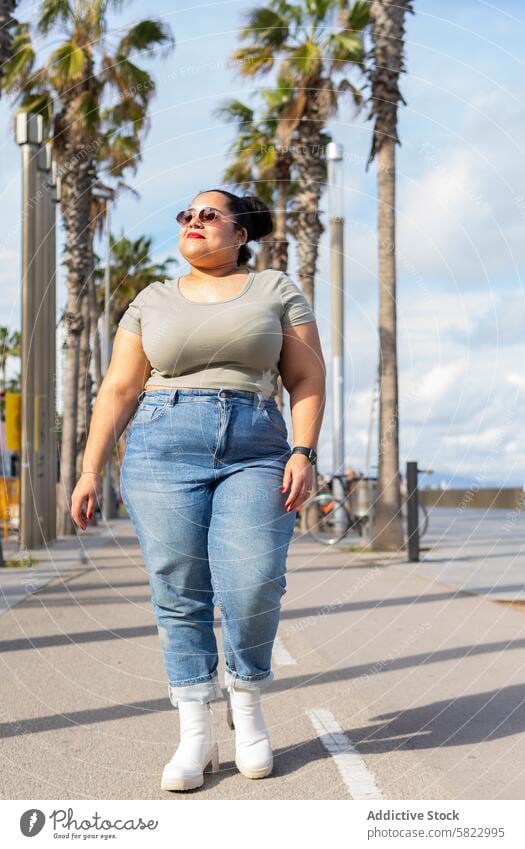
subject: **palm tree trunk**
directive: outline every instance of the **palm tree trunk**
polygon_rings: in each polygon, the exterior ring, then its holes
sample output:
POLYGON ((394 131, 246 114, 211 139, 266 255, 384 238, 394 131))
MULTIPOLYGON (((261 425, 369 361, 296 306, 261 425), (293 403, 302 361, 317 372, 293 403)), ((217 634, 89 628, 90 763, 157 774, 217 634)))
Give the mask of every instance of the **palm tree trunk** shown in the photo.
POLYGON ((255 268, 258 273, 270 267, 271 245, 268 239, 261 239, 260 243, 260 247, 255 257, 255 268))
POLYGON ((272 268, 286 272, 288 267, 288 212, 287 207, 290 188, 290 180, 291 158, 289 153, 286 152, 278 158, 275 169, 275 177, 277 185, 277 207, 275 213, 275 230, 272 254, 272 268))
POLYGON ((102 381, 101 350, 100 336, 98 325, 99 315, 97 307, 96 289, 94 275, 91 275, 89 281, 89 291, 90 319, 92 331, 92 339, 95 379, 96 391, 98 394, 102 381))
POLYGON ((378 476, 378 486, 372 533, 372 550, 398 551, 404 547, 400 494, 399 465, 399 424, 397 358, 395 218, 395 139, 390 137, 384 139, 378 154, 378 224, 379 246, 379 303, 380 383, 378 476))
POLYGON ((81 337, 84 324, 82 312, 82 293, 85 289, 89 273, 90 224, 90 207, 91 189, 94 173, 91 158, 84 155, 86 150, 72 151, 68 144, 65 151, 68 162, 75 162, 75 167, 66 169, 62 176, 62 211, 66 235, 65 264, 68 270, 67 284, 68 290, 67 304, 64 319, 66 331, 66 356, 63 405, 63 425, 61 451, 61 482, 57 529, 57 534, 74 535, 76 527, 70 515, 71 496, 76 483, 78 388, 79 382, 81 337))
POLYGON ((82 298, 82 307, 83 329, 80 337, 79 354, 79 370, 77 412, 76 462, 76 479, 81 475, 83 457, 91 420, 92 383, 93 383, 89 368, 91 351, 90 344, 91 330, 89 294, 87 287, 82 298))
POLYGON ((292 147, 292 154, 295 163, 298 188, 294 202, 294 224, 298 246, 299 269, 298 274, 303 292, 310 305, 314 309, 315 279, 320 240, 324 229, 319 216, 319 203, 326 179, 326 165, 322 153, 330 138, 322 131, 329 118, 324 89, 328 82, 320 79, 310 81, 308 93, 308 106, 304 115, 301 119, 295 134, 295 141, 292 147))
POLYGON ((91 294, 95 270, 94 251, 93 247, 95 234, 95 222, 92 217, 89 230, 88 267, 88 274, 82 298, 82 314, 84 323, 80 341, 79 360, 79 391, 78 404, 77 437, 76 478, 80 476, 82 469, 83 456, 91 422, 93 393, 93 380, 90 370, 91 355, 92 351, 91 344, 93 332, 92 311, 92 298, 91 294))
MULTIPOLYGON (((324 228, 319 216, 319 203, 326 179, 326 165, 322 155, 329 138, 323 131, 328 119, 323 88, 326 83, 319 79, 310 83, 308 95, 308 107, 304 116, 299 123, 295 136, 296 142, 292 146, 292 154, 296 168, 297 190, 293 206, 293 232, 297 241, 299 266, 298 273, 303 293, 313 309, 315 301, 315 280, 320 241, 324 228)), ((318 470, 315 464, 314 469, 314 484, 312 494, 304 503, 300 512, 300 527, 302 533, 306 533, 306 508, 319 489, 318 470)))

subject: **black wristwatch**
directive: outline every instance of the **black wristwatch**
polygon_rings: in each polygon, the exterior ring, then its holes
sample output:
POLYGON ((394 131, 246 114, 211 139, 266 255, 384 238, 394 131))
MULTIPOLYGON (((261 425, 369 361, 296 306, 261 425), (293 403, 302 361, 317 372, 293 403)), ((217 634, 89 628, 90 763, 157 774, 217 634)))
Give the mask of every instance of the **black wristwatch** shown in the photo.
POLYGON ((317 461, 317 453, 315 449, 301 446, 295 446, 292 450, 291 454, 295 453, 299 453, 303 454, 308 457, 309 461, 313 466, 317 461))

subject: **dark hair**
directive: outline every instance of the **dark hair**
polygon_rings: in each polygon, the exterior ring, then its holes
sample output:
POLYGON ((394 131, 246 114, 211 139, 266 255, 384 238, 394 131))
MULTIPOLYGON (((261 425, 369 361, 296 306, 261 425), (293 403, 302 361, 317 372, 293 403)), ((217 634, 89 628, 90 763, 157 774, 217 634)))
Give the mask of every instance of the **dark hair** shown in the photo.
MULTIPOLYGON (((219 192, 227 197, 229 210, 239 227, 245 227, 248 233, 247 241, 258 241, 273 231, 273 220, 270 210, 266 204, 255 195, 247 193, 241 197, 223 189, 209 189, 198 193, 219 192)), ((246 263, 252 258, 252 250, 244 243, 239 250, 237 261, 238 266, 246 263)))

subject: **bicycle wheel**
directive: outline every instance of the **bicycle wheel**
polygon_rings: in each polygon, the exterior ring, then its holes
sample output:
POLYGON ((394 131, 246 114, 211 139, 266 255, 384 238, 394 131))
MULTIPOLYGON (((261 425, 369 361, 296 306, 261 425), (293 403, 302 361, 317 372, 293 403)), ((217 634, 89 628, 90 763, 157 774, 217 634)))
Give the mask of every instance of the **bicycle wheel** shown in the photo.
POLYGON ((428 530, 429 520, 429 514, 427 508, 423 504, 419 503, 418 505, 419 511, 418 520, 419 518, 419 537, 422 538, 428 530))
MULTIPOLYGON (((428 529, 429 523, 429 514, 427 508, 419 502, 418 507, 418 535, 420 539, 424 536, 428 529)), ((406 506, 404 506, 402 512, 402 519, 406 527, 407 522, 406 506)))
POLYGON ((318 495, 311 500, 306 507, 305 522, 307 530, 316 541, 326 545, 333 545, 340 541, 347 533, 351 526, 350 518, 345 504, 327 493, 318 495))

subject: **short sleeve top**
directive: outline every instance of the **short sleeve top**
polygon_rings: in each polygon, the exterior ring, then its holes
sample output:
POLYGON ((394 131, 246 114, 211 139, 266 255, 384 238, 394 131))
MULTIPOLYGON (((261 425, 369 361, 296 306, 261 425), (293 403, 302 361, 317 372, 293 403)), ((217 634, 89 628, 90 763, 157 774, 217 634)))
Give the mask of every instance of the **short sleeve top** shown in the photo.
POLYGON ((119 327, 141 335, 144 351, 151 365, 151 373, 144 386, 203 388, 224 388, 248 390, 272 399, 277 390, 278 363, 282 346, 284 327, 315 321, 315 314, 300 288, 284 272, 269 269, 250 273, 241 292, 232 298, 214 303, 200 303, 188 300, 180 291, 179 279, 156 281, 145 287, 130 303, 119 322, 119 327))

